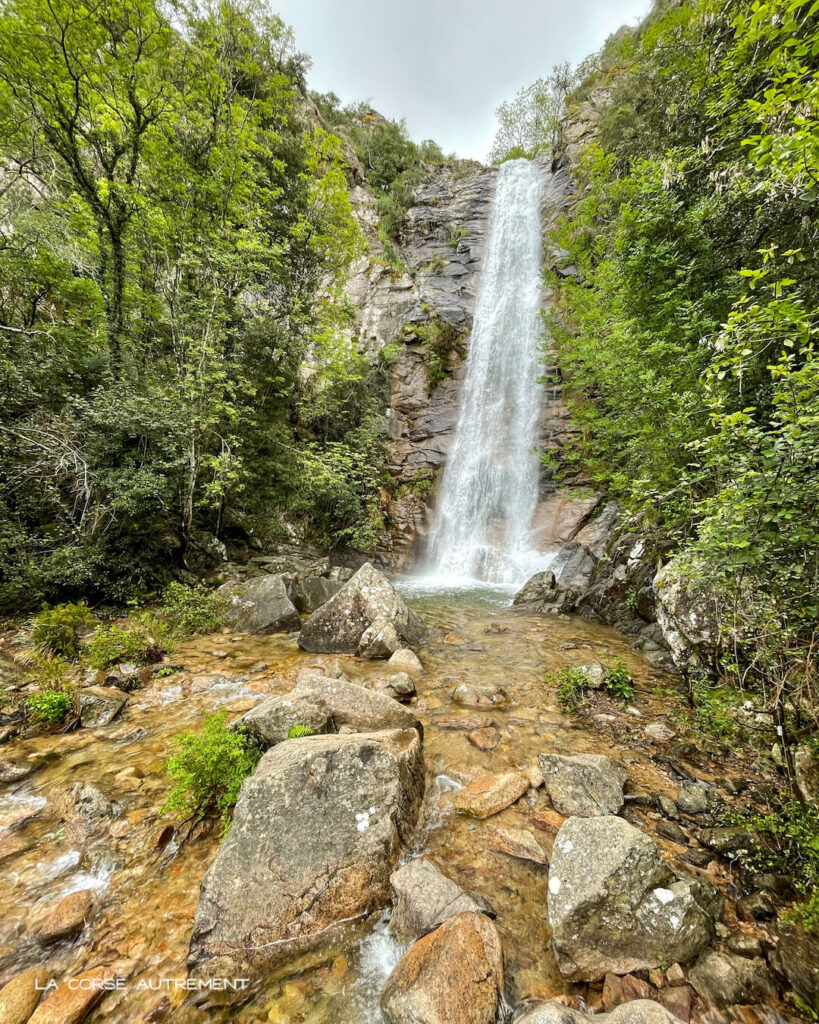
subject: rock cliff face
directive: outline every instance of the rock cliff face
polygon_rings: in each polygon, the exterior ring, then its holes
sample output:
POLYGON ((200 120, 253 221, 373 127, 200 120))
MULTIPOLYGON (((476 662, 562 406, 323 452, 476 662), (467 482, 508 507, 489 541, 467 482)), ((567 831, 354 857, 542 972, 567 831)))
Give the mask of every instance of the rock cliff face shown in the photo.
MULTIPOLYGON (((356 345, 374 361, 385 353, 393 361, 385 430, 392 485, 388 509, 390 525, 378 553, 396 569, 406 568, 423 553, 423 537, 428 527, 437 479, 452 442, 489 223, 497 169, 466 163, 437 169, 416 191, 401 242, 389 253, 378 237, 374 197, 365 186, 353 185, 352 196, 357 215, 372 249, 354 268, 347 292, 358 309, 356 345)), ((572 539, 599 500, 572 490, 573 481, 558 492, 549 469, 544 467, 536 523, 540 544, 547 547, 572 539)), ((556 367, 543 366, 549 382, 545 390, 541 435, 543 448, 555 452, 556 462, 572 428, 561 395, 561 387, 556 367)), ((566 202, 569 180, 565 169, 554 173, 544 161, 544 239, 552 219, 566 202)), ((546 249, 545 259, 556 260, 558 251, 546 249)), ((550 294, 545 292, 544 307, 550 303, 550 294)))

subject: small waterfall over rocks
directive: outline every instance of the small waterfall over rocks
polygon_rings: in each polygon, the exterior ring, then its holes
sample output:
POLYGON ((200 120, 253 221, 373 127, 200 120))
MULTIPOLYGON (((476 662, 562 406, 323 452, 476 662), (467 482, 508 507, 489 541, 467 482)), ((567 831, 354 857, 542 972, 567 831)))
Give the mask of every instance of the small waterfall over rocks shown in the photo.
POLYGON ((518 584, 549 563, 550 557, 534 549, 530 530, 538 498, 539 462, 537 448, 542 397, 539 362, 541 294, 541 211, 546 175, 539 163, 523 159, 505 162, 500 168, 490 217, 487 246, 468 355, 459 416, 444 473, 427 549, 427 573, 443 581, 479 580, 495 584, 518 584))

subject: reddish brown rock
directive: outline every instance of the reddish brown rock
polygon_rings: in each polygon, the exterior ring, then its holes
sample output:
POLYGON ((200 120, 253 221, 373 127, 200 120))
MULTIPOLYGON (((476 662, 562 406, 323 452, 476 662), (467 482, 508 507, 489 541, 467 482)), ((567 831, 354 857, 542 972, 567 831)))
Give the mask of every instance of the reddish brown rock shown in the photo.
POLYGON ((554 832, 558 831, 567 818, 550 808, 545 808, 534 813, 531 819, 533 825, 544 830, 554 832))
POLYGON ((81 890, 67 895, 55 905, 42 922, 39 931, 39 938, 41 942, 46 944, 70 937, 81 931, 90 916, 92 905, 92 892, 88 890, 81 890))
POLYGON ((638 999, 651 999, 657 996, 656 990, 646 982, 631 975, 619 976, 609 972, 605 977, 602 996, 603 1008, 605 1012, 609 1012, 619 1005, 638 999))
POLYGON ((491 845, 493 849, 519 859, 531 861, 537 864, 548 865, 549 861, 548 856, 532 834, 524 829, 492 827, 491 845))
POLYGON ((454 795, 453 805, 457 811, 471 817, 484 819, 498 813, 518 800, 529 788, 528 779, 516 772, 506 772, 499 775, 486 775, 479 778, 454 795))
POLYGON ((474 912, 465 912, 452 917, 437 929, 414 944, 402 958, 386 983, 381 998, 381 1009, 386 1024, 482 1024, 495 1024, 503 990, 503 969, 501 943, 496 927, 486 916, 474 912))
POLYGON ((500 741, 500 735, 496 728, 480 728, 468 733, 467 738, 471 745, 480 750, 486 751, 494 749, 500 741))
POLYGON ((686 985, 665 988, 659 994, 659 1002, 677 1018, 686 1024, 690 1021, 693 992, 690 987, 686 985))
POLYGON ((115 976, 110 967, 99 967, 67 980, 42 1003, 41 1003, 29 1020, 29 1024, 80 1024, 100 1001, 105 993, 104 985, 115 976))
POLYGON ((0 990, 0 1023, 5 1024, 26 1024, 39 1003, 44 988, 48 980, 47 972, 41 968, 32 968, 17 975, 0 990))
POLYGON ((481 716, 469 716, 471 717, 452 718, 437 720, 434 724, 440 729, 447 731, 460 731, 469 732, 474 730, 491 728, 497 724, 493 718, 481 716))

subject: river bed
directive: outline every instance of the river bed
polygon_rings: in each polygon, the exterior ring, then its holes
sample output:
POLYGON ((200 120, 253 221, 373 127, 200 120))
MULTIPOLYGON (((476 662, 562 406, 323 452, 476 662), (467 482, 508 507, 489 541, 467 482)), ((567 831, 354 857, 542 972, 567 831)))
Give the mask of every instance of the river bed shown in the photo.
MULTIPOLYGON (((162 768, 177 733, 197 728, 201 712, 226 707, 233 718, 267 695, 289 691, 299 668, 327 660, 299 651, 294 635, 262 637, 221 633, 188 642, 173 654, 173 663, 185 668, 133 693, 126 711, 108 727, 27 739, 6 745, 3 757, 28 760, 38 769, 20 784, 5 787, 0 798, 0 906, 0 980, 2 984, 22 968, 43 964, 58 981, 105 962, 128 981, 123 989, 107 995, 89 1019, 119 1023, 156 1020, 291 1024, 380 1024, 378 992, 402 951, 390 938, 385 917, 348 930, 284 975, 258 981, 224 1005, 214 993, 186 991, 175 984, 186 977, 185 959, 201 880, 219 846, 215 831, 201 833, 180 848, 166 842, 168 820, 157 814, 169 787, 162 768), (84 847, 62 832, 50 802, 56 789, 77 782, 92 783, 119 807, 108 834, 84 847), (67 892, 90 888, 95 889, 96 915, 80 937, 42 948, 34 936, 37 920, 67 892)), ((433 638, 420 652, 425 669, 413 707, 424 723, 427 788, 422 825, 407 857, 428 854, 459 884, 482 895, 495 915, 503 941, 507 993, 512 1006, 527 998, 548 998, 566 991, 551 954, 546 908, 547 868, 494 850, 495 826, 527 828, 549 852, 555 829, 533 823, 533 815, 550 806, 542 791, 531 790, 515 805, 480 823, 452 812, 452 794, 478 774, 535 765, 539 752, 612 753, 629 768, 628 794, 676 793, 674 783, 649 756, 652 748, 642 729, 650 722, 669 719, 683 704, 679 681, 648 666, 617 631, 573 618, 525 614, 510 608, 510 592, 468 588, 452 593, 405 585, 407 600, 433 628, 433 638), (630 707, 601 705, 597 724, 563 714, 545 674, 593 660, 608 663, 621 656, 635 680, 636 696, 630 707), (503 686, 513 701, 509 710, 478 711, 454 706, 449 694, 460 683, 503 686), (494 718, 501 740, 493 750, 478 750, 452 722, 453 718, 494 718)), ((343 656, 339 659, 353 682, 384 674, 385 665, 343 656)), ((638 800, 626 809, 650 832, 656 813, 638 800)), ((664 842, 669 855, 681 851, 664 842)))

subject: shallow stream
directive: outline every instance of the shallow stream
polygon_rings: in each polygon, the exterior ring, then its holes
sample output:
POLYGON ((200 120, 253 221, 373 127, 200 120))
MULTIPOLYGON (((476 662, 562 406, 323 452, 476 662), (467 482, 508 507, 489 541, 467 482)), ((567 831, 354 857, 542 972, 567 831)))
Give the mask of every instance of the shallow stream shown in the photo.
MULTIPOLYGON (((219 848, 216 833, 201 834, 178 850, 173 843, 162 848, 168 821, 157 814, 169 787, 162 770, 175 734, 195 728, 201 712, 224 707, 234 716, 269 694, 290 690, 299 668, 323 661, 298 649, 295 637, 218 634, 186 643, 172 658, 185 671, 155 680, 146 689, 134 692, 124 713, 108 727, 18 741, 4 747, 4 758, 27 760, 38 768, 24 782, 0 790, 0 915, 0 984, 23 968, 43 964, 59 980, 102 963, 116 963, 117 975, 129 978, 125 989, 108 994, 89 1020, 119 1023, 156 1020, 292 1024, 379 1024, 378 991, 400 955, 382 919, 344 933, 286 977, 268 979, 222 1007, 214 995, 173 988, 173 979, 185 979, 187 948, 201 879, 219 848), (76 782, 92 783, 120 808, 107 835, 83 848, 62 832, 50 802, 56 789, 76 782), (99 910, 81 937, 42 949, 34 935, 37 920, 66 892, 94 887, 99 910)), ((434 629, 432 640, 420 652, 425 668, 414 707, 424 723, 427 788, 423 822, 410 855, 430 854, 457 883, 482 895, 495 913, 503 941, 507 992, 512 1005, 528 997, 549 997, 565 990, 551 955, 546 913, 546 868, 493 850, 495 826, 527 827, 548 853, 555 831, 532 816, 550 805, 543 793, 532 790, 515 805, 483 823, 452 812, 452 793, 480 773, 533 766, 542 751, 615 753, 629 768, 631 793, 675 792, 674 784, 649 757, 651 749, 642 731, 646 723, 667 717, 681 705, 676 680, 649 667, 618 632, 572 619, 515 612, 508 591, 425 592, 421 587, 406 586, 407 599, 434 629), (592 660, 609 661, 620 655, 635 678, 637 692, 631 708, 600 707, 600 722, 585 725, 562 713, 544 674, 592 660), (449 694, 458 683, 502 686, 513 700, 508 711, 480 711, 454 706, 449 694), (452 719, 492 718, 500 730, 500 743, 489 752, 476 749, 452 719)), ((344 656, 340 660, 354 682, 385 673, 385 665, 344 656)), ((629 808, 651 830, 652 810, 636 801, 629 808)))

